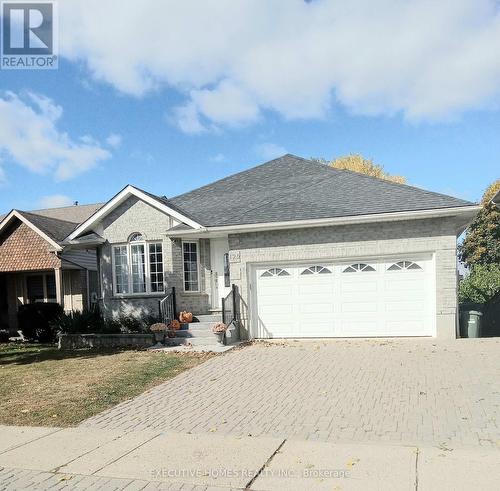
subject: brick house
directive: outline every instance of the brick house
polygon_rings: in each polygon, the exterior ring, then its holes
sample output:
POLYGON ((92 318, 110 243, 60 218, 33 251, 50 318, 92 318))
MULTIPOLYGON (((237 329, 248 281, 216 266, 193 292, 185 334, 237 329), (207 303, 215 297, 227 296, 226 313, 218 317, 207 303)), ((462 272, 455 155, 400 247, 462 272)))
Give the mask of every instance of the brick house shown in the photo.
POLYGON ((95 250, 81 248, 75 251, 63 243, 63 239, 79 225, 102 206, 98 204, 41 210, 30 212, 15 210, 0 218, 0 329, 17 330, 17 311, 21 305, 39 302, 59 302, 66 311, 82 310, 90 305, 92 297, 96 298, 98 280, 95 250))
POLYGON ((109 316, 157 314, 159 301, 175 286, 178 310, 186 309, 196 314, 207 314, 221 309, 223 298, 238 291, 240 337, 247 338, 385 336, 434 336, 451 339, 456 336, 457 314, 457 275, 456 254, 457 238, 481 208, 473 203, 452 197, 343 170, 338 170, 291 155, 284 156, 171 199, 150 194, 133 186, 127 186, 69 234, 64 243, 74 248, 96 246, 100 284, 99 297, 104 313, 109 316))

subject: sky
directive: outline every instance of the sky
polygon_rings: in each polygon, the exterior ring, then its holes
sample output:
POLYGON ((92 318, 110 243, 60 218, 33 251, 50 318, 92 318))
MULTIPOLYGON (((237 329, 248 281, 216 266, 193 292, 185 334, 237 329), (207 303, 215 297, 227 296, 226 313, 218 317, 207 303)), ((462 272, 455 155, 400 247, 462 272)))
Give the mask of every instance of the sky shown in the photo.
POLYGON ((384 166, 388 172, 405 176, 410 184, 477 202, 488 185, 500 176, 500 8, 498 0, 311 0, 203 0, 164 1, 60 0, 58 4, 59 67, 55 70, 0 70, 0 214, 14 208, 24 210, 107 201, 128 183, 168 198, 287 153, 329 159, 358 152, 384 166))

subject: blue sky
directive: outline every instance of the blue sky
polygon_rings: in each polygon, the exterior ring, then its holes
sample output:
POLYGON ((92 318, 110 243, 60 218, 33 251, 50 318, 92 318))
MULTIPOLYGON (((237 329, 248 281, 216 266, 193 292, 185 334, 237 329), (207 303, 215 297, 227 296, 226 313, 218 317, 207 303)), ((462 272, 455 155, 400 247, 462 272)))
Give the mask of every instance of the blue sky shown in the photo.
MULTIPOLYGON (((79 10, 80 1, 60 10, 61 58, 58 71, 0 71, 0 140, 0 214, 12 208, 35 209, 48 204, 62 204, 76 200, 82 203, 105 201, 129 182, 156 194, 173 196, 285 153, 329 158, 359 152, 385 167, 389 172, 406 176, 410 184, 476 201, 488 184, 500 177, 500 116, 497 103, 500 72, 498 61, 482 60, 485 66, 477 66, 477 52, 468 53, 467 45, 456 46, 439 61, 422 65, 422 55, 446 45, 446 36, 430 45, 425 25, 412 25, 417 39, 409 51, 376 60, 387 68, 379 71, 368 56, 361 66, 351 67, 354 47, 343 46, 323 56, 321 48, 307 43, 309 32, 302 32, 304 52, 286 58, 295 49, 296 35, 284 28, 277 40, 275 29, 267 32, 270 61, 257 48, 250 26, 240 30, 243 41, 235 47, 218 32, 206 33, 211 42, 193 42, 194 46, 179 49, 175 37, 197 24, 182 7, 171 15, 176 19, 168 56, 146 44, 155 42, 145 35, 144 57, 127 49, 120 50, 79 10), (439 73, 441 67, 454 66, 455 49, 472 62, 456 73, 439 73), (315 59, 310 66, 301 66, 304 53, 315 59), (477 79, 471 80, 470 69, 479 70, 477 79), (307 72, 296 76, 296 68, 307 72), (407 62, 411 53, 414 63, 407 62)), ((500 24, 494 2, 484 1, 471 25, 466 24, 473 2, 458 0, 454 4, 457 24, 450 25, 446 10, 432 11, 433 2, 425 2, 433 19, 442 14, 442 28, 449 37, 460 28, 466 33, 464 42, 475 46, 488 33, 500 34, 500 24)), ((287 2, 289 22, 308 14, 318 31, 328 38, 330 28, 324 14, 311 9, 327 9, 346 28, 358 25, 360 33, 366 31, 366 12, 344 12, 338 2, 287 2)), ((277 14, 280 2, 276 0, 264 11, 239 12, 260 32, 266 33, 265 21, 277 14)), ((380 2, 403 22, 416 11, 398 11, 389 0, 380 2)), ((124 23, 114 21, 115 35, 119 39, 124 23)), ((374 21, 382 29, 385 18, 382 14, 374 21)), ((110 14, 104 8, 100 17, 110 14)))

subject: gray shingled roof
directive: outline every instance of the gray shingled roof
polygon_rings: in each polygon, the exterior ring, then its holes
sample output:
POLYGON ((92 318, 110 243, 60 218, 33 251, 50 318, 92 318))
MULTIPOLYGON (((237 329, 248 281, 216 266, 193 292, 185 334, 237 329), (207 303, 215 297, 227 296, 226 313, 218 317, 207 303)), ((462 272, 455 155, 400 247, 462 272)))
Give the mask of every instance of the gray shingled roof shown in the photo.
MULTIPOLYGON (((37 210, 28 212, 16 210, 34 225, 47 235, 53 240, 59 243, 63 241, 79 224, 86 220, 100 208, 104 205, 101 203, 96 204, 82 205, 66 207, 37 210)), ((0 215, 0 223, 6 215, 0 215)))
POLYGON ((22 215, 34 225, 49 236, 52 239, 57 242, 61 242, 75 229, 78 224, 73 222, 70 222, 26 212, 18 211, 22 215))
POLYGON ((342 217, 372 214, 469 206, 473 203, 460 199, 406 185, 393 183, 350 171, 334 169, 323 164, 287 154, 282 157, 223 179, 168 200, 167 204, 172 204, 204 226, 217 226, 342 217))

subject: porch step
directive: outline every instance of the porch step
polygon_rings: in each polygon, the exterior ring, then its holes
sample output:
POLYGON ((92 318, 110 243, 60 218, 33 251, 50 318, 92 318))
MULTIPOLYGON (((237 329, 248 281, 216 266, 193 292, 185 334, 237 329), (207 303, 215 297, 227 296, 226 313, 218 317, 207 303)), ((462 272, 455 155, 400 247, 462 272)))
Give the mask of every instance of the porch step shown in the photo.
POLYGON ((176 338, 199 339, 211 339, 216 337, 211 331, 214 322, 196 322, 194 323, 187 324, 187 329, 181 329, 176 331, 176 338))
POLYGON ((166 341, 167 345, 172 346, 192 345, 193 346, 214 346, 218 345, 216 336, 212 332, 210 337, 180 337, 170 338, 166 341))
MULTIPOLYGON (((204 323, 209 322, 211 323, 222 322, 222 314, 223 313, 219 312, 218 313, 204 314, 197 315, 193 316, 196 317, 200 322, 198 323, 204 323)), ((193 323, 191 325, 195 324, 197 323, 193 323)))
POLYGON ((185 338, 185 344, 189 344, 193 346, 215 346, 219 345, 219 344, 216 337, 212 332, 210 338, 185 338))

